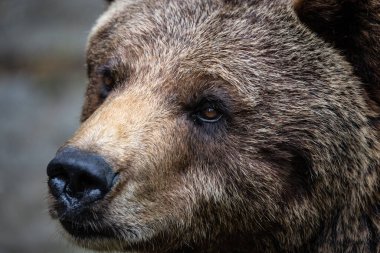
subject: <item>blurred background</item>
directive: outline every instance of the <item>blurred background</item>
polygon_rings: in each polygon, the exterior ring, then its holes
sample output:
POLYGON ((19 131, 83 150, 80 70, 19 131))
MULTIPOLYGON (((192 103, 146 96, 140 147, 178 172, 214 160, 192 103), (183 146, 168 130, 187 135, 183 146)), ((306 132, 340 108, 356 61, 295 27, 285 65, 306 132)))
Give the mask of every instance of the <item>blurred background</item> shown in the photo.
POLYGON ((105 8, 104 0, 0 0, 0 253, 37 253, 83 252, 63 240, 56 229, 56 223, 49 218, 46 201, 47 190, 46 166, 59 146, 72 135, 79 124, 80 111, 86 82, 84 53, 87 36, 96 19, 105 8))

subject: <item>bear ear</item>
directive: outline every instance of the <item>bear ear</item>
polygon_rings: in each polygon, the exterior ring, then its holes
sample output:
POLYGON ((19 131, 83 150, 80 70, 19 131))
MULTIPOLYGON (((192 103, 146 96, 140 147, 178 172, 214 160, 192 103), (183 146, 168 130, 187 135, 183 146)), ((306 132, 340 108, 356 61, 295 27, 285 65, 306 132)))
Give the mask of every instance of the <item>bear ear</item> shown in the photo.
POLYGON ((368 93, 368 97, 380 105, 380 0, 293 0, 294 8, 300 20, 308 27, 317 34, 342 52, 353 67, 355 72, 362 80, 368 93))

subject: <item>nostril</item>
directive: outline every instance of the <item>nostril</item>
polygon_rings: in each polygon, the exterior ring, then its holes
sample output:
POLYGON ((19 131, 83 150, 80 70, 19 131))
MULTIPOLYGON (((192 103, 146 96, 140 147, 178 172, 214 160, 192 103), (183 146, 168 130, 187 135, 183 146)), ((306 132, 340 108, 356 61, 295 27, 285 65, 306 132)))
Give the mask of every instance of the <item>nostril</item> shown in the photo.
POLYGON ((88 173, 80 173, 77 175, 72 175, 72 176, 69 180, 68 184, 66 186, 66 193, 72 197, 75 198, 79 199, 84 197, 85 196, 89 197, 94 200, 94 197, 98 197, 102 195, 103 194, 101 193, 106 191, 106 186, 105 186, 103 181, 96 177, 88 173))
POLYGON ((50 178, 49 179, 48 184, 50 189, 53 196, 57 197, 61 195, 65 190, 66 187, 69 180, 67 175, 63 174, 59 175, 57 175, 50 178))
POLYGON ((49 179, 48 184, 52 195, 58 199, 61 197, 68 198, 75 201, 73 202, 89 203, 102 198, 112 187, 115 181, 114 179, 116 175, 102 157, 91 153, 69 148, 71 149, 65 149, 58 153, 56 157, 50 162, 47 168, 47 172, 49 179))
POLYGON ((48 185, 51 192, 53 196, 57 197, 61 195, 64 192, 68 182, 69 182, 69 176, 65 169, 59 164, 58 164, 56 159, 53 159, 49 164, 47 169, 47 173, 49 178, 48 181, 48 185))

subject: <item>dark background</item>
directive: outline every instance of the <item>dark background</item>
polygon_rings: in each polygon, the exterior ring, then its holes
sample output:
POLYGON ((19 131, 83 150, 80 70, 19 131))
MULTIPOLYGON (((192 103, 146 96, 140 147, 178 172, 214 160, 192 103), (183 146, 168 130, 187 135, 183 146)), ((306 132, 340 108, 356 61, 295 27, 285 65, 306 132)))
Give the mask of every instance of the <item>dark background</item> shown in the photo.
POLYGON ((80 111, 86 82, 84 53, 87 36, 96 19, 106 6, 102 0, 0 0, 0 253, 83 252, 65 241, 57 231, 57 224, 49 218, 46 201, 47 191, 46 166, 59 146, 72 135, 79 124, 80 111))

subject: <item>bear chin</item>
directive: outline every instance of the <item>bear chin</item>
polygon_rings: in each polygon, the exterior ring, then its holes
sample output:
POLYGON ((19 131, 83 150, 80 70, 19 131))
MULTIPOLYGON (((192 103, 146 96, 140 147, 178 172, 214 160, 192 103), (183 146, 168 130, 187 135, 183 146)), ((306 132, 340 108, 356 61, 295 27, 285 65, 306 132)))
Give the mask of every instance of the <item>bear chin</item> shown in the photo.
POLYGON ((101 226, 93 224, 93 226, 81 226, 76 225, 71 222, 59 221, 62 227, 61 232, 66 239, 76 245, 80 247, 86 248, 91 250, 102 251, 130 251, 134 248, 140 248, 139 244, 144 240, 141 237, 142 233, 138 234, 130 230, 126 230, 125 228, 118 230, 113 226, 101 226))
POLYGON ((82 238, 80 239, 67 234, 65 236, 68 241, 77 246, 91 250, 98 251, 129 251, 133 250, 129 248, 128 245, 124 245, 124 241, 123 243, 115 239, 107 239, 102 237, 86 238, 82 238))

